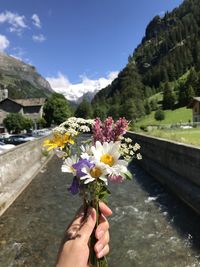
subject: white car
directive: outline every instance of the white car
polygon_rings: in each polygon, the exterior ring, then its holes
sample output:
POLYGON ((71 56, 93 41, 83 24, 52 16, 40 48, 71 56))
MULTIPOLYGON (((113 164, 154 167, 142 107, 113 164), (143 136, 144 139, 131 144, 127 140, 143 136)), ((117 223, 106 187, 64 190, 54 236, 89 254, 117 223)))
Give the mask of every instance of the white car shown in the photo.
POLYGON ((0 142, 0 154, 4 152, 9 150, 10 149, 14 148, 16 146, 12 144, 5 144, 2 142, 0 142))

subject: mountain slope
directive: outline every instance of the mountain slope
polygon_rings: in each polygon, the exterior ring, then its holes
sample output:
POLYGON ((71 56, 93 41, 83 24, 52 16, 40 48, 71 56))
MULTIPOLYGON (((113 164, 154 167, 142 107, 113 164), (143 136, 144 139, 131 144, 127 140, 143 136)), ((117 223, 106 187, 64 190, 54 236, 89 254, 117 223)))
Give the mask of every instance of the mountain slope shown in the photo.
POLYGON ((8 90, 9 97, 14 98, 21 98, 40 97, 49 95, 52 91, 50 84, 39 74, 37 72, 34 66, 29 65, 15 58, 10 56, 3 52, 0 52, 0 81, 1 87, 6 86, 8 90))
POLYGON ((189 85, 194 86, 190 91, 192 92, 185 102, 189 101, 191 95, 196 95, 200 94, 200 69, 200 0, 185 0, 181 5, 168 14, 168 12, 162 17, 156 15, 147 26, 145 35, 141 42, 132 54, 128 59, 128 63, 111 85, 105 88, 96 95, 92 103, 94 109, 103 109, 107 114, 115 117, 125 115, 131 119, 136 119, 145 113, 147 109, 149 97, 157 92, 165 90, 164 88, 170 88, 164 84, 169 83, 175 98, 175 103, 179 102, 180 90, 182 95, 188 95, 186 91, 189 85), (193 84, 187 81, 185 84, 179 84, 179 77, 190 70, 192 70, 192 74, 188 76, 191 81, 193 80, 193 84))

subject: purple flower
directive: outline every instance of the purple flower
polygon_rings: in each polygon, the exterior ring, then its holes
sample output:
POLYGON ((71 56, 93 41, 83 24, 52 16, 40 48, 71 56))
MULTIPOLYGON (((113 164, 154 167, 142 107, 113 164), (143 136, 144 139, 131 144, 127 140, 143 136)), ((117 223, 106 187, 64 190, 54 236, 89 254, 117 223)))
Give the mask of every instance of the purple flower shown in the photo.
POLYGON ((82 172, 82 168, 86 166, 89 168, 93 167, 95 165, 93 164, 88 160, 86 159, 81 159, 76 163, 71 166, 76 170, 77 174, 78 177, 82 177, 82 176, 86 175, 86 174, 82 172))
POLYGON ((77 194, 79 191, 79 183, 77 177, 74 177, 71 185, 68 189, 73 195, 77 194))

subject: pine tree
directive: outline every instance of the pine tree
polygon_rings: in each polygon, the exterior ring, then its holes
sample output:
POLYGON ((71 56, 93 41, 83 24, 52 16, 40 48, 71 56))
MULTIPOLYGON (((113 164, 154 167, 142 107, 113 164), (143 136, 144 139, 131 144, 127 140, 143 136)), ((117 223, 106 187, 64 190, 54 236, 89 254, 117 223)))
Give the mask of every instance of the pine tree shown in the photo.
POLYGON ((163 98, 163 108, 166 109, 173 109, 175 102, 175 95, 172 89, 172 88, 169 83, 166 83, 164 87, 163 98))

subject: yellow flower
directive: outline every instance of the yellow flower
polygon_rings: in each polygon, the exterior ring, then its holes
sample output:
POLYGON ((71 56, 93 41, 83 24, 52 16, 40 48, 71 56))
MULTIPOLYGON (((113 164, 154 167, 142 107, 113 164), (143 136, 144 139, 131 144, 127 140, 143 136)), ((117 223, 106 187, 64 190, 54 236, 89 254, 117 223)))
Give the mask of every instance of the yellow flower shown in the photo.
POLYGON ((44 141, 43 146, 47 146, 48 147, 47 149, 48 151, 55 148, 59 147, 60 148, 64 148, 66 144, 74 144, 74 140, 71 138, 70 134, 66 133, 62 135, 63 134, 55 133, 54 134, 54 135, 52 139, 48 139, 44 141))

